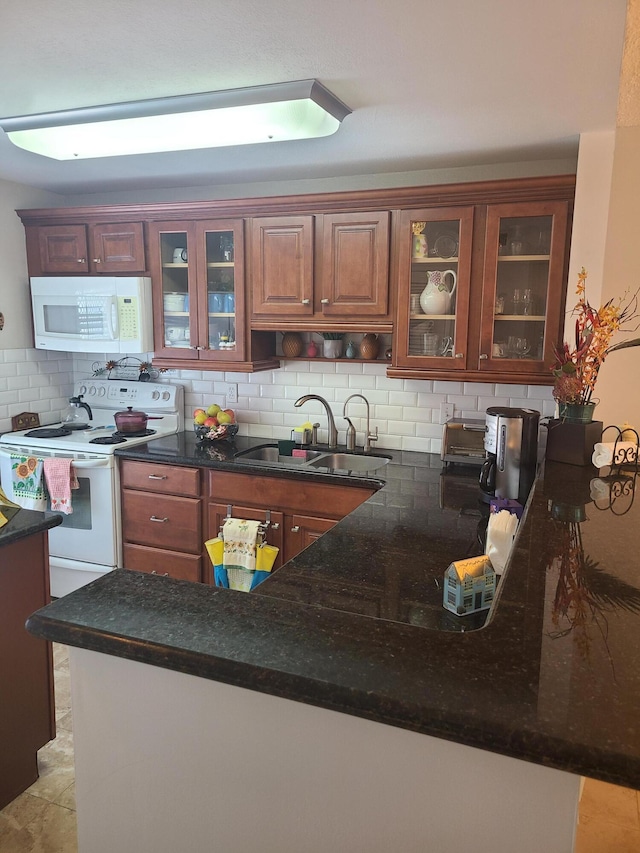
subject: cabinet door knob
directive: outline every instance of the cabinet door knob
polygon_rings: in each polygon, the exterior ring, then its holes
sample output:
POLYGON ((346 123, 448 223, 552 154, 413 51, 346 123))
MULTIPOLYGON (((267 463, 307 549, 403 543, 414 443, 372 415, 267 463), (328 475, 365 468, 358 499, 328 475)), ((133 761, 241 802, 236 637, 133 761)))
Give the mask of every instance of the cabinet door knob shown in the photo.
POLYGON ((270 524, 270 528, 273 530, 278 530, 280 525, 278 522, 276 522, 270 524))
POLYGON ((78 258, 77 261, 79 263, 86 263, 86 259, 84 258, 78 258))
POLYGON ((321 300, 321 304, 330 304, 330 300, 327 298, 322 298, 321 300))
POLYGON ((92 261, 94 264, 98 264, 101 263, 101 259, 99 258, 93 258, 92 261))
POLYGON ((154 522, 163 523, 167 522, 169 520, 168 517, 159 518, 155 516, 150 516, 150 521, 154 522))
POLYGON ((300 531, 300 527, 297 525, 296 525, 291 528, 291 533, 297 533, 300 531))
POLYGON ((304 298, 306 299, 302 299, 301 302, 304 305, 309 305, 310 303, 310 299, 308 298, 304 298))
POLYGON ((456 353, 455 354, 455 358, 460 359, 464 358, 464 354, 459 352, 458 352, 456 353))
POLYGON ((486 360, 488 359, 488 355, 484 353, 483 353, 479 355, 480 360, 486 360))

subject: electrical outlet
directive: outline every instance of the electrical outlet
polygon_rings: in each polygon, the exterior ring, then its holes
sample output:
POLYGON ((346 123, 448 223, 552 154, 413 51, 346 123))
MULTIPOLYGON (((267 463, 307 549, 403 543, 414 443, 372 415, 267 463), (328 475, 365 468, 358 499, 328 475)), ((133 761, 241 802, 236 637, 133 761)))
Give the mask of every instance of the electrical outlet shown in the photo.
POLYGON ((452 403, 440 403, 440 423, 442 424, 446 423, 450 419, 454 417, 455 405, 452 403))
POLYGON ((225 396, 227 404, 236 404, 238 401, 238 387, 236 383, 227 383, 225 390, 225 396))

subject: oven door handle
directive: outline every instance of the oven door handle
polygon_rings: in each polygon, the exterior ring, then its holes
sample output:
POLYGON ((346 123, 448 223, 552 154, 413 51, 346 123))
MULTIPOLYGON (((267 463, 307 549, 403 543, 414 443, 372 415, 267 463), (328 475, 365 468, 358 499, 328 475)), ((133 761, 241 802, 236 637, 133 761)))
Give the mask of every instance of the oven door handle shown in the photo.
MULTIPOLYGON (((107 457, 105 458, 86 460, 71 460, 73 467, 77 469, 92 469, 96 468, 109 467, 111 460, 107 457)), ((6 446, 0 449, 0 455, 6 458, 10 458, 17 453, 18 449, 17 447, 15 451, 10 450, 6 446)), ((40 459, 47 458, 56 458, 54 457, 40 457, 37 451, 29 451, 29 455, 33 456, 40 459)))

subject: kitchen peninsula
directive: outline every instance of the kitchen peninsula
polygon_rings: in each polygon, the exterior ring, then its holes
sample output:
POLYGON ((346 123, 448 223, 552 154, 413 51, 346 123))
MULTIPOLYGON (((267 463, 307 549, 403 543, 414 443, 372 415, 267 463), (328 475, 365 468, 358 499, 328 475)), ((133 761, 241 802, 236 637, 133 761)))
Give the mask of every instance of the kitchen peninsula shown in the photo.
MULTIPOLYGON (((483 628, 462 630, 436 620, 438 591, 432 592, 451 558, 471 555, 482 516, 466 498, 450 502, 452 487, 437 458, 425 454, 389 451, 391 460, 372 487, 380 486, 373 496, 249 595, 139 572, 117 571, 34 614, 28 623, 32 633, 71 645, 80 850, 101 853, 100 837, 123 849, 170 851, 189 842, 195 852, 214 842, 223 850, 386 851, 459 850, 472 841, 494 851, 571 851, 580 774, 640 788, 640 743, 636 723, 640 694, 638 658, 638 529, 640 501, 612 504, 613 485, 594 470, 556 464, 537 482, 491 614, 483 628), (115 808, 122 817, 116 829, 109 818, 115 808)), ((188 436, 179 434, 120 453, 124 458, 239 471, 240 462, 218 448, 210 457, 188 436)), ((255 467, 252 471, 291 480, 334 477, 326 472, 255 467)))

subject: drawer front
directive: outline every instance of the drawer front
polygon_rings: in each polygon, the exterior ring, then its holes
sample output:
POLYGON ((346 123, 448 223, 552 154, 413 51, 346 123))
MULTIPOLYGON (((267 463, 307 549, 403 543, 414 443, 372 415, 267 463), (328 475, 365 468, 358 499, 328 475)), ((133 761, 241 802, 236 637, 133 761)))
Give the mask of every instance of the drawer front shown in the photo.
POLYGON ((278 477, 258 476, 211 470, 208 473, 208 488, 211 499, 228 503, 258 506, 275 510, 290 510, 311 515, 340 519, 347 515, 374 493, 374 489, 313 482, 306 480, 279 479, 278 477))
POLYGON ((184 554, 141 545, 125 544, 123 548, 123 556, 124 568, 132 570, 169 576, 174 578, 197 582, 202 581, 202 558, 191 554, 184 554))
POLYGON ((123 460, 120 464, 121 486, 126 488, 156 492, 162 494, 171 494, 198 497, 200 493, 200 469, 147 462, 123 460))
POLYGON ((197 554, 202 552, 203 544, 200 500, 175 496, 155 495, 152 499, 148 493, 124 489, 122 493, 123 538, 125 542, 197 554))

